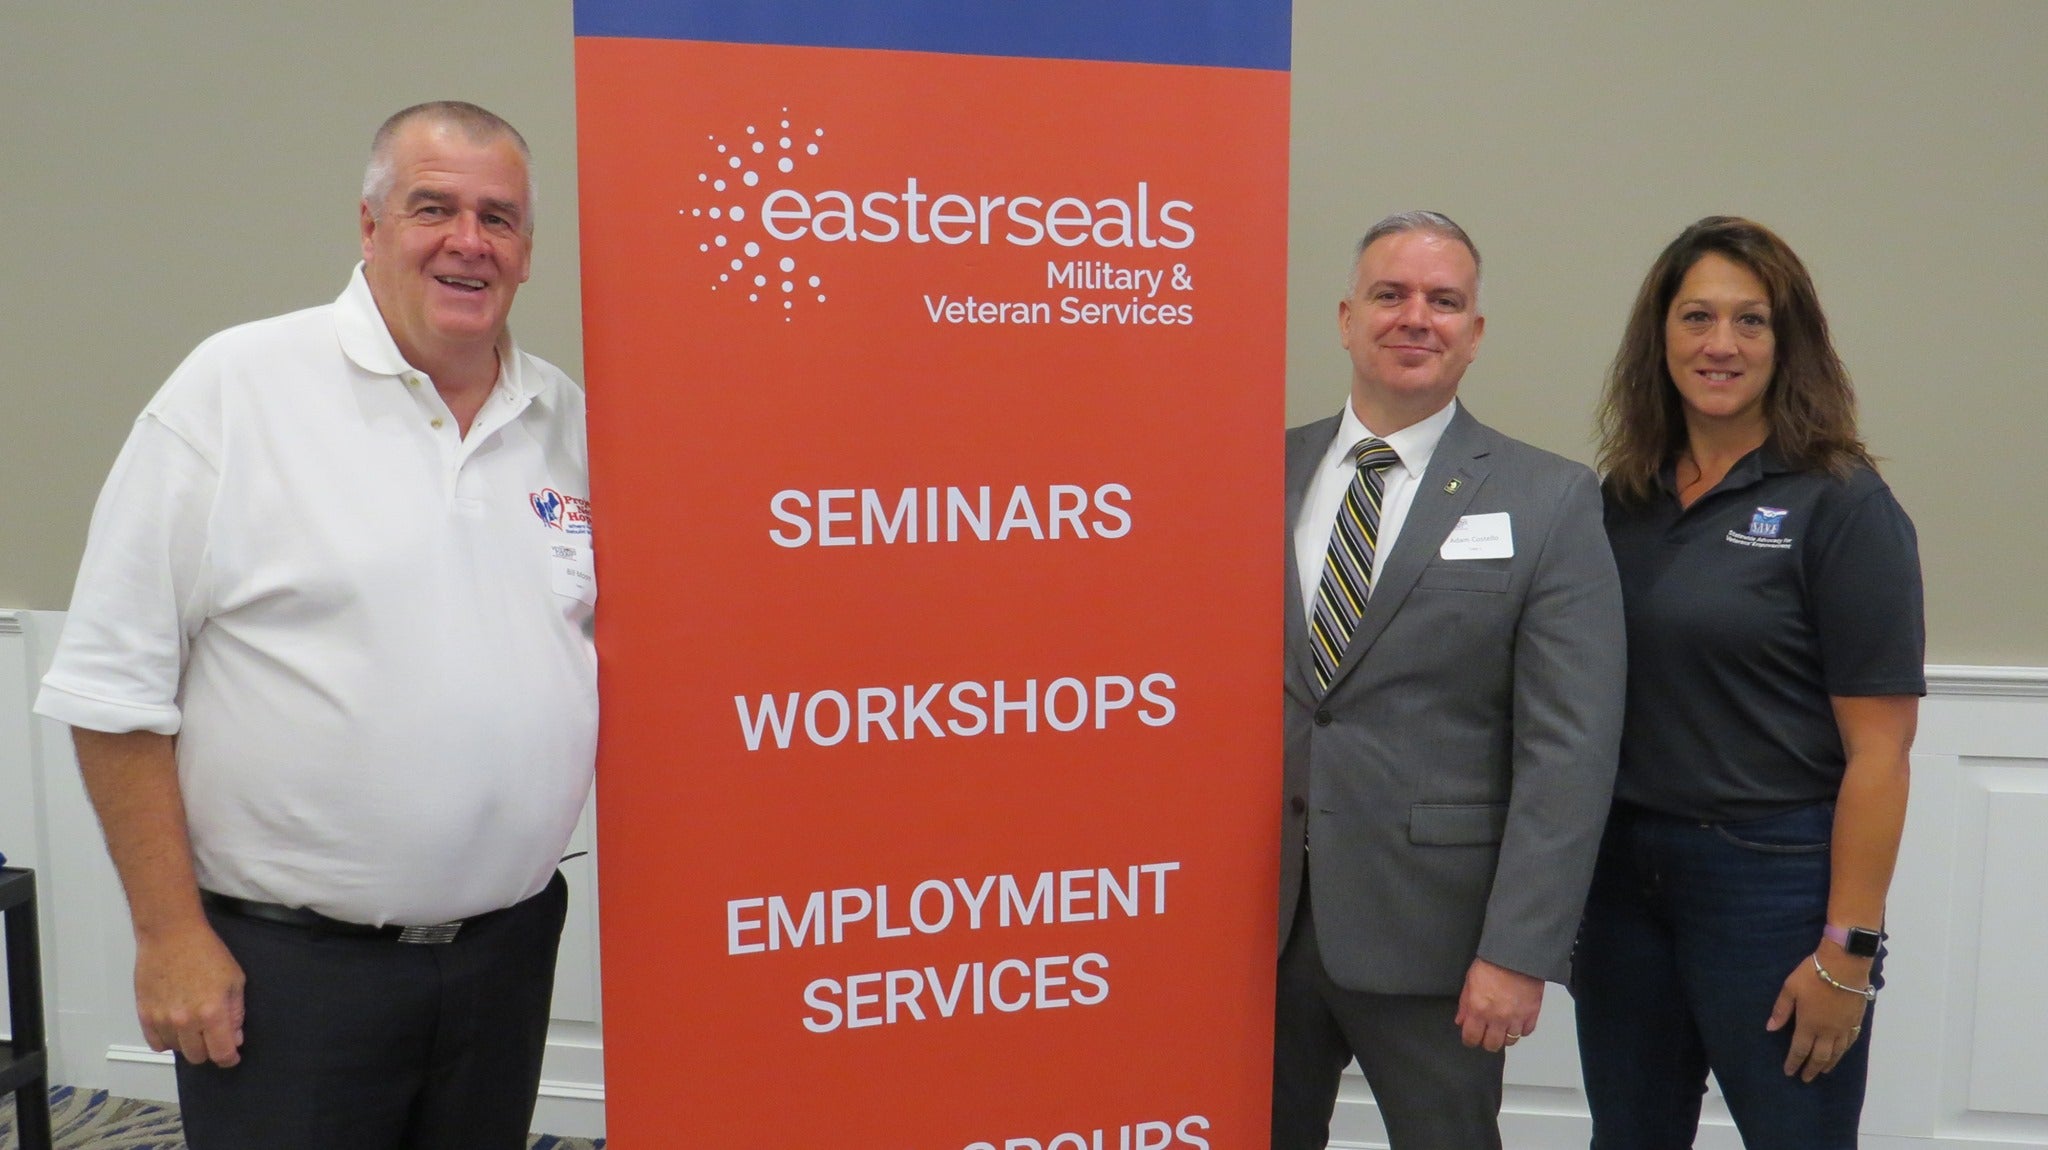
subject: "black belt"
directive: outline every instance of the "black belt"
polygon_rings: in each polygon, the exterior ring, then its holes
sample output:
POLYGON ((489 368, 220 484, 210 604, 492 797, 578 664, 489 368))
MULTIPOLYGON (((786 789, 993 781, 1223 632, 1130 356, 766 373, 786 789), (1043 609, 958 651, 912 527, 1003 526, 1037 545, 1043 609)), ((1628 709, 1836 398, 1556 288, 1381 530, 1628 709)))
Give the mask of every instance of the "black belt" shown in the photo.
POLYGON ((464 926, 478 922, 483 916, 446 923, 420 926, 374 925, 338 920, 308 909, 242 899, 201 890, 202 905, 225 914, 299 928, 330 936, 386 940, 411 944, 441 944, 454 941, 464 926))

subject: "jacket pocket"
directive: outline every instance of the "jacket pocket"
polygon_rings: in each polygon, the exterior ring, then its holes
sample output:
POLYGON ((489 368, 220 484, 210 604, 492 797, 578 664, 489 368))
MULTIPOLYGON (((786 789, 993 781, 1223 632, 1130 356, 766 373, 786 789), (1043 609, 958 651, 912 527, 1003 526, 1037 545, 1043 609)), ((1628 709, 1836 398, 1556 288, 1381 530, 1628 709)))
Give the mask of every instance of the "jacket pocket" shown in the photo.
POLYGON ((1503 836, 1508 810, 1507 803, 1469 803, 1451 804, 1417 803, 1410 808, 1409 837, 1412 844, 1457 846, 1498 844, 1503 836))
POLYGON ((1512 572, 1502 569, 1490 569, 1464 566, 1454 563, 1440 563, 1427 566, 1419 577, 1418 587, 1423 588, 1495 593, 1503 593, 1508 590, 1512 572))

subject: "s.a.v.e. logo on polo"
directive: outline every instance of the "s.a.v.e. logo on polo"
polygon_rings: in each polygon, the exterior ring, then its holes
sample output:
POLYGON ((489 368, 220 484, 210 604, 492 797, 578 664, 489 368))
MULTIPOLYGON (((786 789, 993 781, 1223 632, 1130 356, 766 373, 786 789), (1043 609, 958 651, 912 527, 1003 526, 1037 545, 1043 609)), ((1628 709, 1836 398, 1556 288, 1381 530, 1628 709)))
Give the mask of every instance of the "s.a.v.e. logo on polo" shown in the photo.
POLYGON ((545 526, 570 534, 589 534, 591 530, 590 504, 588 500, 562 494, 549 487, 529 494, 529 504, 536 515, 545 526))
POLYGON ((825 154, 826 128, 801 124, 784 107, 780 114, 724 134, 706 133, 705 167, 695 176, 703 198, 677 212, 703 229, 697 245, 713 291, 772 311, 790 323, 802 307, 825 305, 829 299, 814 245, 868 244, 1051 250, 1042 272, 1032 264, 1029 280, 993 298, 934 283, 921 292, 922 310, 933 324, 1188 325, 1194 323, 1194 280, 1187 263, 1173 258, 1196 244, 1195 204, 1162 193, 1147 179, 1134 178, 1110 195, 1061 194, 1062 189, 941 186, 910 175, 878 187, 816 188, 809 163, 825 154))
POLYGON ((1746 531, 1730 530, 1726 536, 1726 541, 1745 546, 1769 549, 1785 549, 1792 545, 1792 539, 1784 535, 1789 513, 1788 509, 1760 506, 1754 509, 1746 531))

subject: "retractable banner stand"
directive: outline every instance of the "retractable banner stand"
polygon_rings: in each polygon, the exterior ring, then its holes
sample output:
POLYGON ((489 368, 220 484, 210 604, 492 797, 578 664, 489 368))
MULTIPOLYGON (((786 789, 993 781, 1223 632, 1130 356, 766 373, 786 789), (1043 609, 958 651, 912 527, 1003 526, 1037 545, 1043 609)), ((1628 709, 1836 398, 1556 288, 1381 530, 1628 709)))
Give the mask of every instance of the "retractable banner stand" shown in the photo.
POLYGON ((599 791, 608 1131, 623 1149, 825 1147, 879 1150, 1154 1150, 1267 1145, 1280 784, 1282 470, 1289 8, 1278 2, 578 0, 576 10, 583 276, 603 704, 599 791))

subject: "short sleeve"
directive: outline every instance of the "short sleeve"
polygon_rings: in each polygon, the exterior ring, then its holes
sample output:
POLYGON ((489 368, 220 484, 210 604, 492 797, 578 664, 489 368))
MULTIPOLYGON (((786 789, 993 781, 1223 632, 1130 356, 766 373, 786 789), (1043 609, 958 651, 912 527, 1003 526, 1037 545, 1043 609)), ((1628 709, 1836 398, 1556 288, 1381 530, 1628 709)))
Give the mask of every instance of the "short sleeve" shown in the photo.
POLYGON ((176 734, 182 721, 177 701, 185 653, 205 614, 200 598, 208 521, 218 484, 218 471, 199 451, 152 413, 139 417, 111 471, 95 507, 77 582, 58 646, 33 709, 39 714, 74 726, 98 731, 176 734))
POLYGON ((1866 472, 1849 483, 1842 512, 1816 525, 1820 535, 1809 554, 1805 582, 1819 640, 1825 690, 1832 696, 1924 695, 1926 691, 1923 588, 1914 526, 1887 486, 1866 472))

